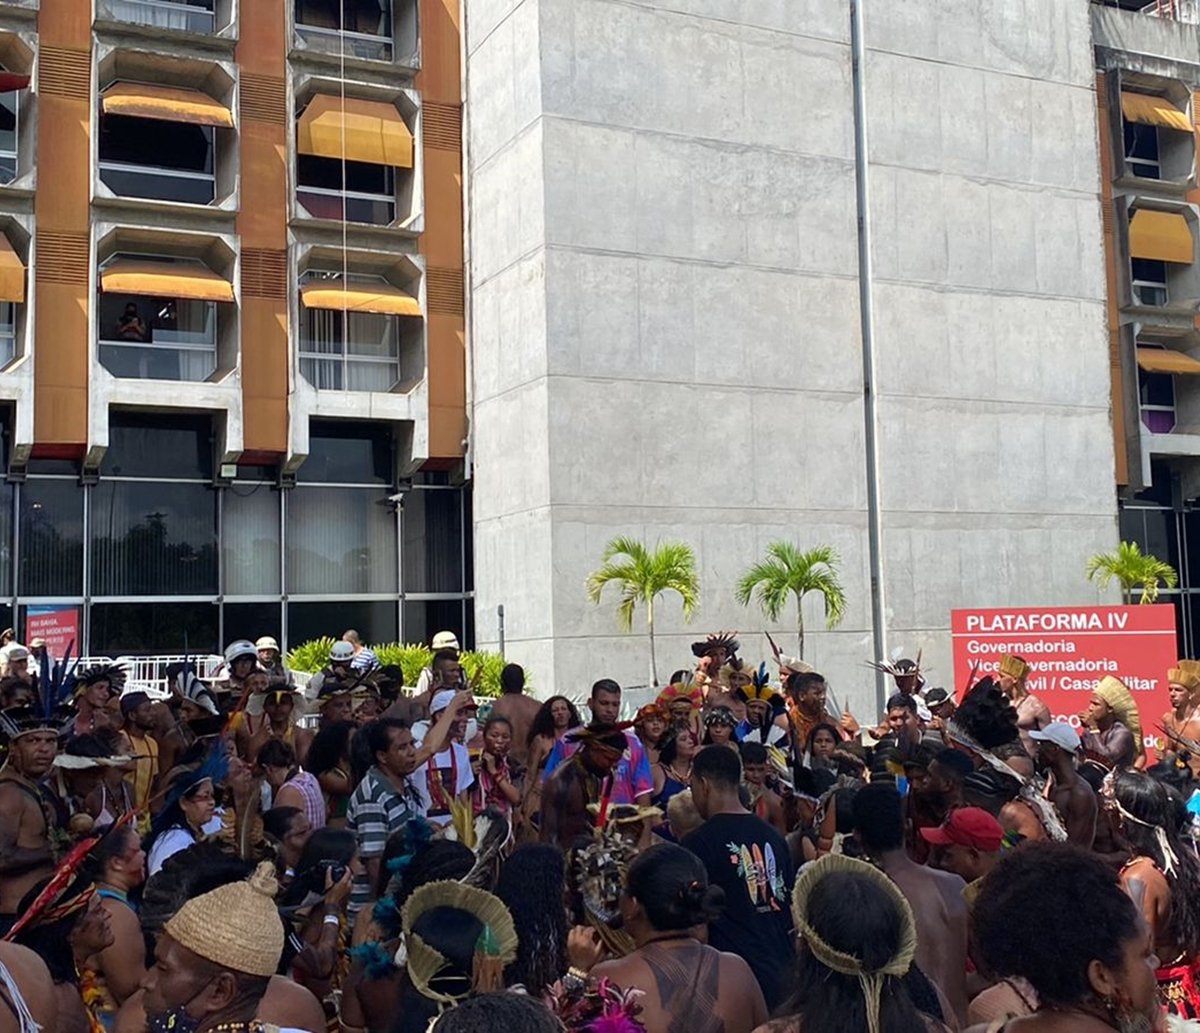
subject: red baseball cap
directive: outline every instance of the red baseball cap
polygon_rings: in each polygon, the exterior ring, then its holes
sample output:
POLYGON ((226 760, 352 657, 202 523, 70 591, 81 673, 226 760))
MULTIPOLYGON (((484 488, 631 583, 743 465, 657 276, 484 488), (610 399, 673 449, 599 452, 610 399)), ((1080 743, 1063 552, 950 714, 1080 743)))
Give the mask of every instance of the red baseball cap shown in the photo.
POLYGON ((974 807, 963 807, 952 811, 940 827, 920 828, 920 835, 928 842, 935 845, 955 844, 969 847, 987 853, 999 851, 1004 835, 1004 830, 995 818, 985 810, 974 807))

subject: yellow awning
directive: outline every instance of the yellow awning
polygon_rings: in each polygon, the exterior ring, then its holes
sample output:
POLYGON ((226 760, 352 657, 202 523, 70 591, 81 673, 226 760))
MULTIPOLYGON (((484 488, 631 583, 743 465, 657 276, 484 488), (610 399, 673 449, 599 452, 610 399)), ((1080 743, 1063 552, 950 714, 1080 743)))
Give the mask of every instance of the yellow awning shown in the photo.
POLYGON ((303 305, 307 308, 341 310, 402 316, 418 316, 422 314, 418 300, 394 287, 384 283, 374 284, 342 284, 338 281, 312 281, 301 286, 301 298, 303 305))
POLYGON ((1153 125, 1185 132, 1193 132, 1193 125, 1188 115, 1163 98, 1154 96, 1122 91, 1121 96, 1121 106, 1124 119, 1138 124, 1153 125))
POLYGON ((399 113, 392 105, 382 102, 320 94, 314 97, 300 117, 298 129, 297 153, 399 167, 411 167, 413 163, 413 137, 399 113))
POLYGON ((1168 349, 1145 347, 1137 347, 1136 352, 1138 366, 1146 372, 1176 374, 1200 374, 1200 362, 1184 353, 1168 349))
POLYGON ((1190 264, 1194 259, 1194 244, 1190 227, 1184 215, 1140 208, 1132 216, 1129 227, 1129 241, 1130 253, 1133 258, 1146 259, 1185 264, 1190 264))
POLYGON ((118 82, 102 92, 101 108, 104 113, 220 127, 233 127, 233 117, 231 111, 215 99, 200 91, 193 89, 132 82, 118 82))
POLYGON ((221 302, 232 302, 234 298, 233 285, 211 270, 199 264, 160 262, 150 260, 121 258, 110 263, 100 272, 101 288, 105 293, 118 293, 221 302))
POLYGON ((0 301, 20 303, 25 302, 25 268, 6 236, 0 234, 0 301))

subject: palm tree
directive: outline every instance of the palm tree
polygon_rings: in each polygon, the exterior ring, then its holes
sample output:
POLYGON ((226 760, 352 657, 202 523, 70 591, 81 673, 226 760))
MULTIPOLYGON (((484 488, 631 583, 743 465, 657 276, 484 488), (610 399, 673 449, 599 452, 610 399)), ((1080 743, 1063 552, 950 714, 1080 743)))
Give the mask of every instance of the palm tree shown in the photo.
POLYGON ((658 685, 654 637, 654 606, 656 598, 667 591, 674 591, 682 600, 684 621, 690 621, 699 603, 699 579, 695 569, 695 556, 691 547, 681 542, 670 541, 661 543, 652 551, 633 537, 620 536, 609 541, 604 550, 601 566, 587 578, 587 592, 592 604, 599 604, 606 584, 616 583, 622 592, 617 611, 618 622, 625 632, 632 630, 634 610, 638 603, 645 603, 650 650, 650 676, 652 685, 658 685))
POLYGON ((1125 604, 1132 603, 1133 590, 1138 587, 1142 591, 1140 602, 1148 605, 1157 601, 1160 582, 1169 588, 1174 588, 1178 582, 1177 572, 1170 565, 1154 556, 1142 553, 1137 543, 1122 541, 1114 552, 1096 554, 1087 561, 1086 578, 1098 582, 1101 588, 1106 588, 1115 577, 1121 587, 1122 597, 1125 604))
POLYGON ((778 621, 790 595, 796 599, 799 658, 803 660, 805 636, 803 612, 803 596, 814 591, 823 597, 827 628, 831 630, 843 620, 845 608, 845 596, 837 573, 838 553, 831 546, 820 546, 804 551, 787 541, 774 541, 767 546, 767 558, 753 565, 739 580, 735 596, 743 606, 749 605, 753 595, 769 621, 778 621))

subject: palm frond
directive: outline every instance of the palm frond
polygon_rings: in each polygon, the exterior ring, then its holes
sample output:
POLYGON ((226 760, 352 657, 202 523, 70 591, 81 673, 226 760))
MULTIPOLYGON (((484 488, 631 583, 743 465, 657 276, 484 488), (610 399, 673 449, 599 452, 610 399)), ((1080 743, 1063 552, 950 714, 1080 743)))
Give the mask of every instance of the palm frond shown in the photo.
POLYGON ((754 564, 739 579, 735 594, 741 605, 747 605, 754 597, 769 620, 776 621, 784 610, 789 594, 800 600, 812 591, 823 597, 827 627, 833 629, 844 617, 846 599, 836 569, 840 559, 836 549, 824 544, 805 551, 788 541, 774 541, 767 546, 767 558, 754 564))

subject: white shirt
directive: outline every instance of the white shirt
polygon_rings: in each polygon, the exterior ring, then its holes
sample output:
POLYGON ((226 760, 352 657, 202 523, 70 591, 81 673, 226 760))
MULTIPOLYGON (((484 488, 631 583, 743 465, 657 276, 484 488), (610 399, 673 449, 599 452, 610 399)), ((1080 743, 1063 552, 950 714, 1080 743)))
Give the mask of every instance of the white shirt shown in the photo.
MULTIPOLYGON (((451 769, 453 752, 453 764, 456 768, 456 781, 454 795, 458 796, 471 787, 475 780, 470 761, 470 754, 466 746, 457 742, 452 742, 449 747, 438 754, 432 760, 432 765, 440 771, 451 769)), ((438 813, 435 808, 428 784, 428 773, 431 762, 427 762, 412 773, 409 780, 421 798, 427 813, 427 820, 432 824, 443 827, 451 822, 451 815, 447 812, 438 813)))

